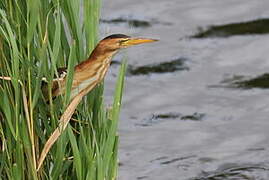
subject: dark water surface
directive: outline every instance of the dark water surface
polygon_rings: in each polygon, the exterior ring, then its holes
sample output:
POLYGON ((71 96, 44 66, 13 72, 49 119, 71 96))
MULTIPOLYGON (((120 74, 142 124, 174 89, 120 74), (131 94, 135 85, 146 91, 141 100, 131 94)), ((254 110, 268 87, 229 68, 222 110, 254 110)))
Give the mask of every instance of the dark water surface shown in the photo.
MULTIPOLYGON (((114 33, 124 33, 128 35, 160 39, 160 42, 134 47, 122 52, 113 59, 118 60, 127 57, 129 65, 120 123, 120 156, 119 180, 269 180, 269 50, 269 23, 268 0, 228 0, 224 1, 208 0, 191 1, 187 0, 138 0, 134 1, 128 0, 104 0, 103 4, 101 29, 102 37, 114 33)), ((106 103, 111 103, 119 61, 115 61, 106 79, 106 103)))
POLYGON ((200 30, 202 31, 196 34, 197 35, 191 36, 194 38, 203 38, 214 37, 212 38, 219 37, 227 37, 239 35, 251 35, 268 34, 269 32, 269 19, 257 19, 255 20, 244 22, 233 23, 221 25, 215 25, 210 27, 206 30, 200 30))

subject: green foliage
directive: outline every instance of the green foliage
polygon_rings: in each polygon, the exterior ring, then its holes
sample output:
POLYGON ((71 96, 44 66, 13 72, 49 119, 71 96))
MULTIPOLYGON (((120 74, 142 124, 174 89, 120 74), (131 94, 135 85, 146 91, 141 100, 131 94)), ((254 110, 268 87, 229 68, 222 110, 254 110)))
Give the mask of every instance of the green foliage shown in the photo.
POLYGON ((68 66, 68 75, 72 80, 73 66, 86 58, 93 49, 97 42, 100 4, 99 0, 1 0, 0 5, 0 76, 10 76, 12 81, 0 80, 0 179, 49 179, 112 180, 117 178, 117 157, 118 141, 117 130, 126 63, 122 65, 117 83, 113 108, 108 110, 103 105, 103 84, 97 87, 81 102, 68 127, 64 132, 50 151, 40 171, 36 171, 37 161, 45 142, 58 125, 58 121, 69 100, 69 89, 64 97, 60 97, 55 100, 50 99, 49 103, 46 103, 42 95, 41 88, 42 77, 46 77, 49 82, 49 88, 51 88, 51 81, 56 74, 57 67, 68 66))

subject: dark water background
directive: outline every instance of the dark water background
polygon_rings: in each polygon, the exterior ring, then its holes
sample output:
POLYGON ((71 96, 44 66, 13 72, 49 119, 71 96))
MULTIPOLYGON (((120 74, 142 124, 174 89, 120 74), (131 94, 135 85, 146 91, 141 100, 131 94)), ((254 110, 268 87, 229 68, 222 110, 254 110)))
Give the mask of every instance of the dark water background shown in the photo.
POLYGON ((106 80, 106 103, 111 103, 116 76, 119 66, 119 60, 127 56, 129 65, 121 115, 119 135, 120 135, 120 161, 119 180, 226 180, 269 180, 269 174, 269 33, 269 0, 168 0, 103 0, 101 32, 102 37, 114 33, 122 33, 134 36, 158 38, 160 42, 138 46, 122 52, 115 58, 106 80))

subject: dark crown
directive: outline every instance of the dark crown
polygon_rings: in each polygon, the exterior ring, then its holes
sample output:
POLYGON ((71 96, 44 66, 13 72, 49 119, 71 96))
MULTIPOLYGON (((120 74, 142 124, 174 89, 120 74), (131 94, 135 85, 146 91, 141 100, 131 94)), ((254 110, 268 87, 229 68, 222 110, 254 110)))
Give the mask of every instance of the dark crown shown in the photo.
POLYGON ((109 39, 122 38, 129 38, 131 37, 123 34, 113 34, 104 38, 105 39, 109 39))

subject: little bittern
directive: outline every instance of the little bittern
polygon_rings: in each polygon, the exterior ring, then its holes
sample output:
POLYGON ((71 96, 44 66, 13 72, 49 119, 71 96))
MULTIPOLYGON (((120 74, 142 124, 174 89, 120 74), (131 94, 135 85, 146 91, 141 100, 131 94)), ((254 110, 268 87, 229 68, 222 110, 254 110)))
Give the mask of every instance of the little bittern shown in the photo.
MULTIPOLYGON (((92 90, 96 85, 102 81, 110 65, 112 57, 121 49, 134 45, 153 42, 158 40, 153 39, 139 38, 133 38, 129 36, 121 34, 113 34, 101 40, 97 45, 91 54, 88 59, 75 66, 72 85, 71 90, 71 99, 75 97, 79 93, 84 90, 88 92, 92 90)), ((67 79, 66 78, 67 72, 67 68, 58 68, 59 78, 52 81, 52 97, 55 97, 65 93, 67 79)), ((42 88, 44 93, 45 98, 48 100, 48 90, 47 86, 42 88)))

